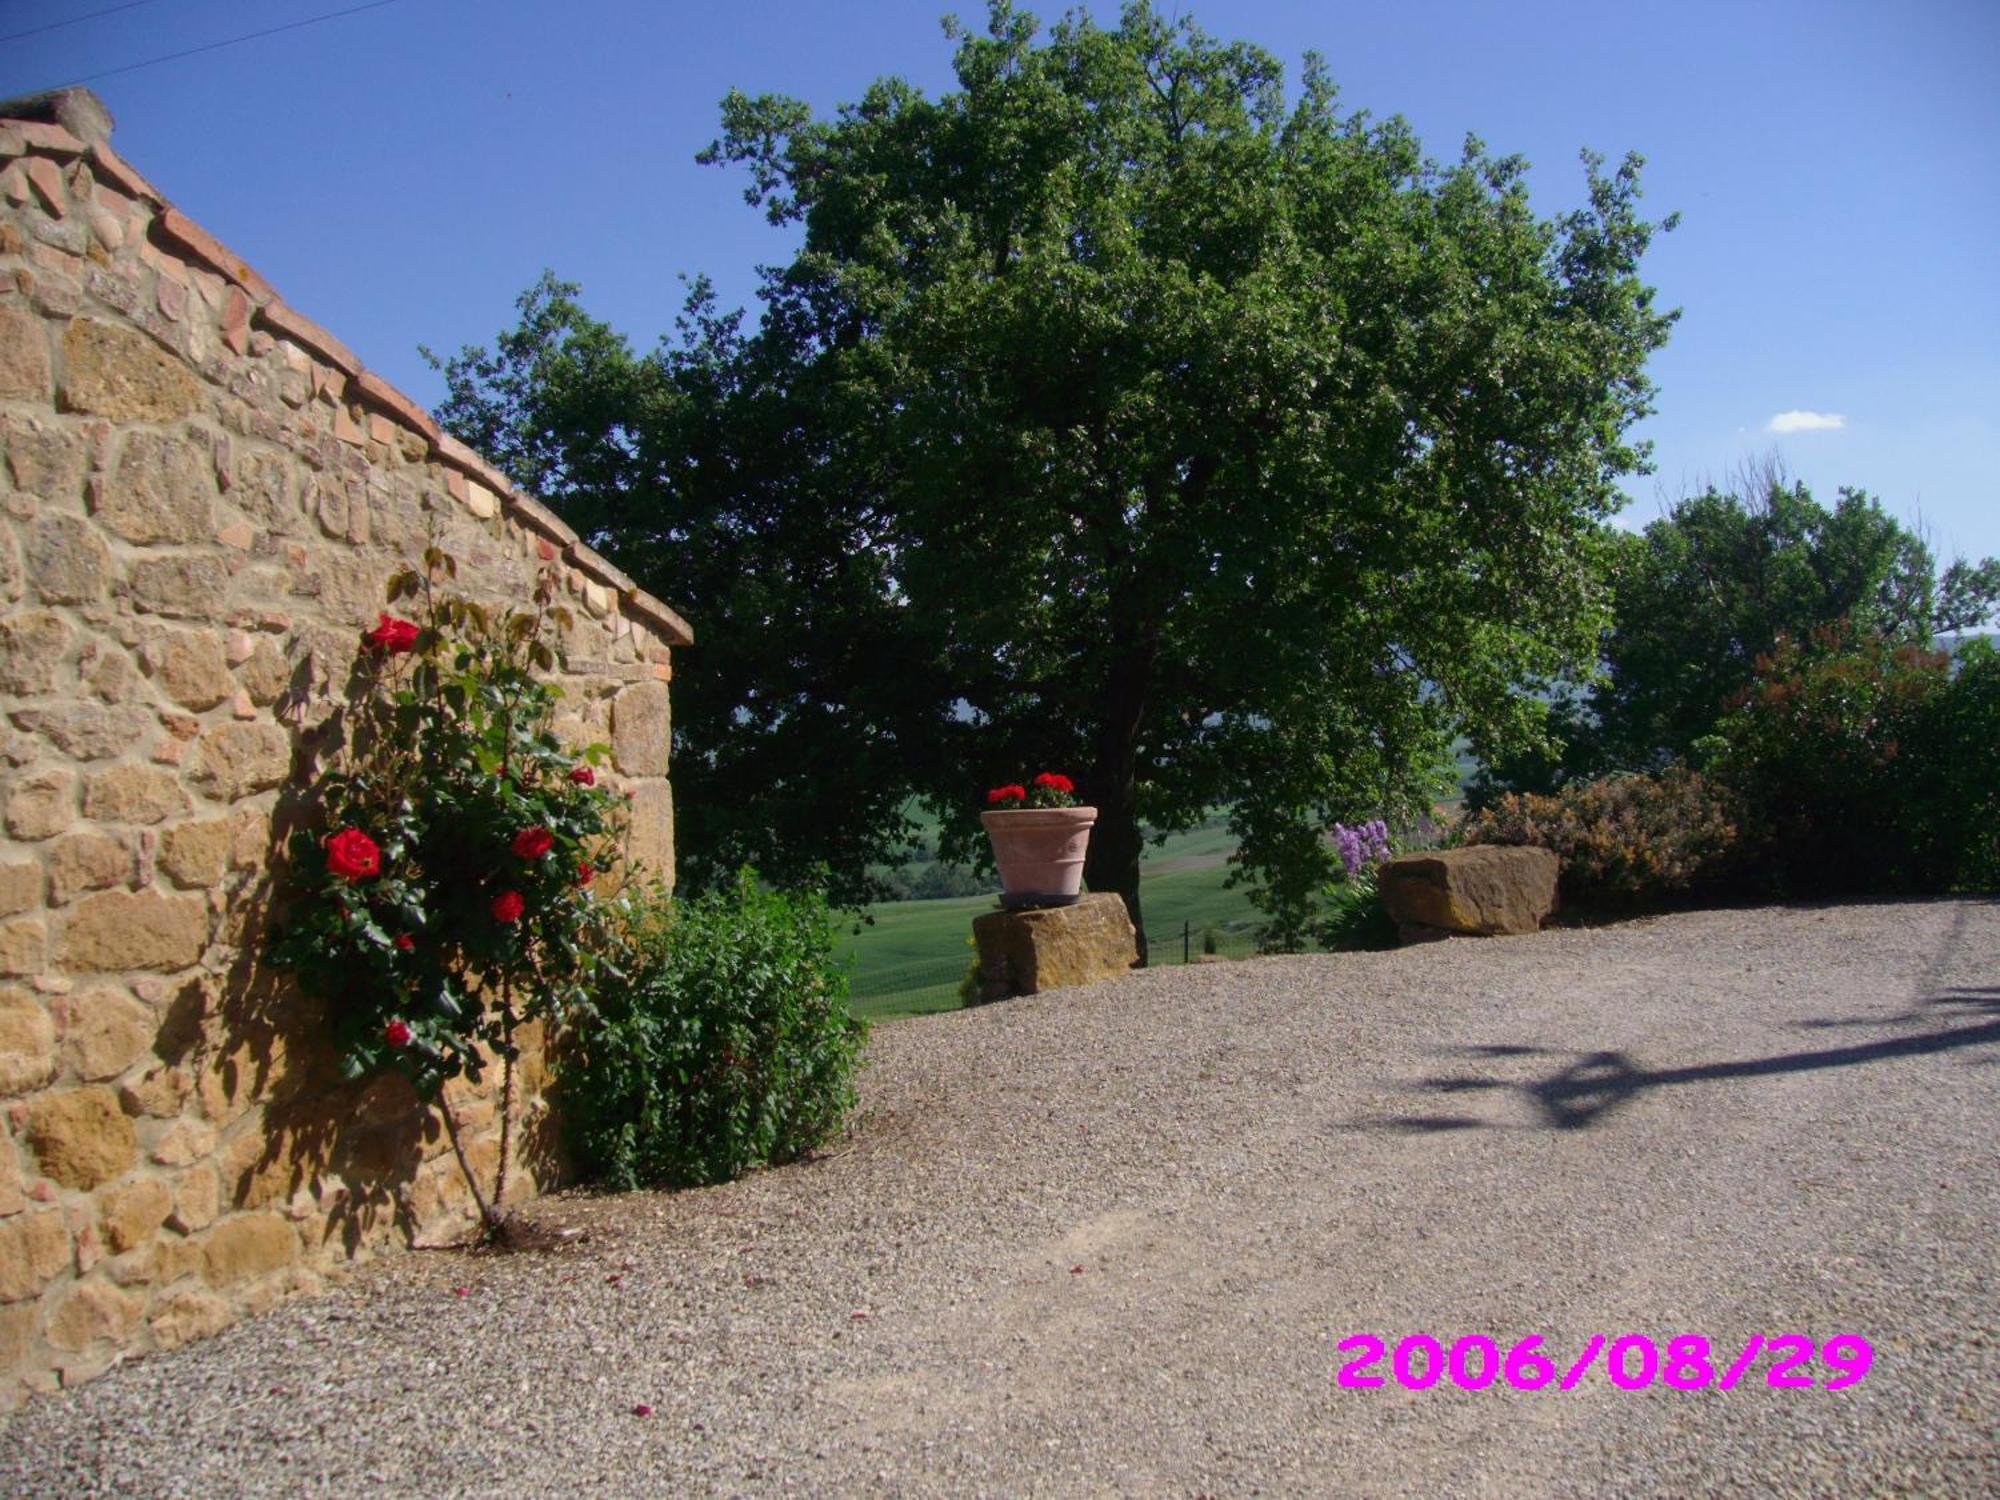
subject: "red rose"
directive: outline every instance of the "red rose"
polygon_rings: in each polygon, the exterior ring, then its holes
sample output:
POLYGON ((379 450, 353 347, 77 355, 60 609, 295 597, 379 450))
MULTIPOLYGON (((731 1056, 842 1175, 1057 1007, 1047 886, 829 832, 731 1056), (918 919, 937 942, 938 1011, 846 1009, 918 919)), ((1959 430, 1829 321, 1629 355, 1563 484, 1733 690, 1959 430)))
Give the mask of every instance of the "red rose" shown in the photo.
POLYGON ((384 1029, 384 1038, 391 1047, 401 1048, 410 1044, 413 1034, 411 1027, 399 1017, 390 1021, 384 1029))
POLYGON ((378 627, 364 634, 364 640, 374 649, 390 654, 407 652, 414 649, 420 629, 415 623, 380 613, 378 627))
POLYGON ((1060 774, 1043 772, 1035 778, 1033 784, 1037 788, 1042 788, 1066 794, 1073 794, 1075 789, 1072 779, 1060 774))
POLYGON ((407 933, 398 935, 395 939, 395 946, 401 951, 410 951, 415 947, 412 937, 407 933))
POLYGON ((356 881, 372 877, 380 873, 381 856, 379 847, 366 833, 356 828, 346 828, 330 836, 325 841, 328 869, 343 880, 356 881))
POLYGON ((1000 787, 990 790, 987 795, 988 804, 993 805, 1017 801, 1025 801, 1027 797, 1026 789, 1017 784, 1000 787))
POLYGON ((547 854, 554 844, 553 835, 546 827, 537 827, 521 830, 512 841, 511 850, 517 856, 524 859, 537 859, 547 854))
POLYGON ((568 777, 573 783, 584 786, 595 786, 596 778, 593 768, 588 765, 579 765, 571 770, 568 777))
POLYGON ((578 865, 577 885, 589 885, 592 881, 596 872, 591 864, 584 862, 578 865))
POLYGON ((491 912, 495 920, 504 924, 511 924, 518 921, 525 911, 525 900, 520 892, 509 890, 496 897, 491 904, 491 912))

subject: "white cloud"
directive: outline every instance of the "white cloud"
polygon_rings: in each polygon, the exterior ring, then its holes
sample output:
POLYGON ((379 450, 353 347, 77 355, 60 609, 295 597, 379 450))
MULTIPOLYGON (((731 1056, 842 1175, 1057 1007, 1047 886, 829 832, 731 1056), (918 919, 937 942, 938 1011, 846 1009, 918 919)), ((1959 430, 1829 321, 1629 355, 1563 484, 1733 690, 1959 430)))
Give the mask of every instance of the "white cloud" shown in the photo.
POLYGON ((1773 416, 1764 429, 1773 434, 1787 434, 1796 432, 1840 430, 1847 424, 1845 415, 1802 410, 1789 410, 1773 416))

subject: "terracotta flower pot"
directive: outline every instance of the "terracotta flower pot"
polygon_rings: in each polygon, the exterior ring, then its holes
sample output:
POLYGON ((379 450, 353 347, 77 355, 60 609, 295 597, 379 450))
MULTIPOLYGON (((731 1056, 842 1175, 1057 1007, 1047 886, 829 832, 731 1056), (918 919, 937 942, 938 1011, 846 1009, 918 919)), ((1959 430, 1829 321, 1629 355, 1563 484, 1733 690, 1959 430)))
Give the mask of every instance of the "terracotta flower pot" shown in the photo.
POLYGON ((991 841, 1003 886, 1002 905, 1010 909, 1069 905, 1079 901, 1088 836, 1096 818, 1096 808, 1088 807, 995 810, 980 814, 991 841))

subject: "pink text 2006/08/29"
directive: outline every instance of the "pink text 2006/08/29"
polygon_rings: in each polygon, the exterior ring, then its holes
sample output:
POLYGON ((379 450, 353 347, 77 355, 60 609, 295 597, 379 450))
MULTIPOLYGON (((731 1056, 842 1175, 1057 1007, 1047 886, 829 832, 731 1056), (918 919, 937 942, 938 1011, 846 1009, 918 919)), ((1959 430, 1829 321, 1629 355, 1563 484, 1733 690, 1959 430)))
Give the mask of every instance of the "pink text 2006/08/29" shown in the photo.
POLYGON ((1494 1340, 1478 1334, 1458 1338, 1447 1348, 1429 1334, 1418 1332, 1405 1337, 1391 1349, 1383 1338, 1365 1332, 1351 1336, 1338 1345, 1340 1353, 1353 1356, 1340 1368, 1336 1383, 1343 1388, 1379 1388, 1391 1383, 1413 1391, 1430 1390, 1444 1381, 1466 1391, 1480 1391, 1500 1383, 1528 1392, 1554 1385, 1563 1392, 1576 1389, 1603 1355, 1602 1372, 1616 1389, 1639 1392, 1657 1383, 1676 1390, 1733 1389, 1768 1356, 1760 1378, 1769 1388, 1840 1390, 1859 1383, 1872 1365, 1873 1347, 1864 1336, 1844 1332, 1817 1343, 1804 1335, 1754 1335, 1741 1347, 1714 1354, 1706 1337, 1688 1334, 1668 1339, 1664 1348, 1643 1334, 1593 1335, 1574 1360, 1545 1352, 1540 1334, 1521 1339, 1503 1352, 1494 1340), (1380 1371, 1386 1357, 1389 1373, 1380 1371))

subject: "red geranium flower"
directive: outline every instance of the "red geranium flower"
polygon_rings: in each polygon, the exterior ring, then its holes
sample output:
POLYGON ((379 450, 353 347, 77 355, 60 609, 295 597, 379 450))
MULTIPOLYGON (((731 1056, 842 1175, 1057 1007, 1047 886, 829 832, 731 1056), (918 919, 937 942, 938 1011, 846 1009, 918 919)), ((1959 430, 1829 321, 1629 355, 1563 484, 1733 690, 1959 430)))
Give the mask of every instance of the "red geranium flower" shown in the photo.
POLYGON ((546 827, 535 827, 522 830, 512 839, 511 850, 517 856, 524 859, 537 859, 547 854, 552 847, 554 842, 552 833, 546 827))
POLYGON ((580 765, 570 770, 569 779, 574 783, 585 786, 594 786, 596 782, 595 770, 588 765, 580 765))
POLYGON ((399 1017, 388 1022, 384 1029, 384 1039, 393 1047, 401 1048, 410 1044, 413 1034, 411 1027, 399 1017))
POLYGON ((364 634, 365 641, 374 649, 391 654, 414 650, 420 629, 415 623, 380 613, 378 627, 364 634))
POLYGON ((1017 784, 991 789, 987 795, 988 805, 996 805, 1010 802, 1025 801, 1028 795, 1025 788, 1017 784))
POLYGON ((408 951, 414 949, 414 942, 411 936, 407 933, 398 935, 395 939, 395 945, 399 950, 408 951))
POLYGON ((504 924, 511 924, 519 920, 525 909, 525 899, 519 891, 509 890, 496 897, 491 904, 491 912, 495 920, 504 924))
POLYGON ((379 846, 364 832, 356 828, 346 828, 328 837, 325 842, 328 869, 343 880, 356 881, 372 877, 380 873, 381 857, 379 846))
POLYGON ((578 872, 577 885, 589 885, 592 881, 596 872, 590 863, 584 862, 578 864, 578 872))
POLYGON ((1067 794, 1075 793, 1075 786, 1071 779, 1061 774, 1044 772, 1034 778, 1033 785, 1038 788, 1043 788, 1067 794))

